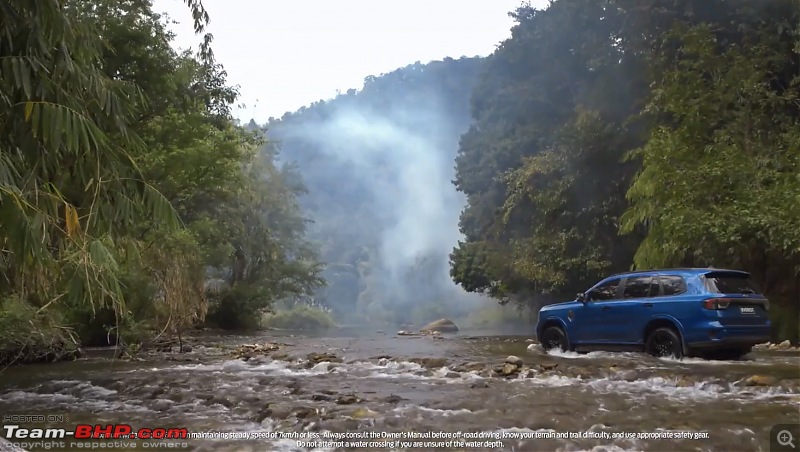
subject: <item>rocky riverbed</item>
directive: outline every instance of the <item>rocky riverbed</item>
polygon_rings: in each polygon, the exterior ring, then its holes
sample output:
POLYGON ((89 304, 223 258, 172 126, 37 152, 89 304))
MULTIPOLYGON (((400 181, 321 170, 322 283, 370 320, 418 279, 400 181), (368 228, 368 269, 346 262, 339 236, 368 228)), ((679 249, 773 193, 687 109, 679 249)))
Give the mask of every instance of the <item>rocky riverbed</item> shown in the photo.
MULTIPOLYGON (((215 450, 307 450, 290 432, 323 439, 347 432, 405 435, 409 432, 472 432, 504 450, 561 450, 652 450, 769 450, 769 430, 774 424, 800 421, 800 352, 794 349, 759 349, 741 361, 720 361, 655 359, 638 353, 545 354, 529 337, 480 335, 467 333, 401 336, 395 333, 351 334, 344 332, 323 337, 268 333, 256 336, 201 337, 193 339, 183 353, 158 354, 132 360, 114 360, 95 352, 75 362, 8 368, 0 376, 0 412, 26 414, 64 414, 66 425, 84 421, 95 424, 128 423, 136 427, 185 427, 194 432, 219 431, 260 433, 264 439, 190 440, 184 450, 210 451, 215 450), (658 438, 612 438, 625 432, 648 433, 658 438), (674 439, 675 432, 692 432, 698 439, 674 439), (571 433, 582 436, 575 438, 553 437, 571 433)), ((488 448, 458 443, 439 450, 484 450, 488 448)), ((379 446, 360 450, 389 450, 379 446)))

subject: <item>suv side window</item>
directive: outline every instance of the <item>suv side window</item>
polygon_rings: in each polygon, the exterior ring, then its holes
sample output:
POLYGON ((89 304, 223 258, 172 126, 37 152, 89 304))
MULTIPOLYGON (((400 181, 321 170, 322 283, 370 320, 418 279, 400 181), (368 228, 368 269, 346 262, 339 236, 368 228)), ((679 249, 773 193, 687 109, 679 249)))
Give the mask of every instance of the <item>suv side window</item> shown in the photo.
POLYGON ((646 298, 650 296, 651 283, 653 279, 653 275, 647 275, 643 276, 628 277, 624 287, 623 298, 627 299, 640 298, 646 298))
POLYGON ((617 278, 606 282, 595 288, 590 291, 588 295, 588 301, 599 301, 612 300, 617 298, 617 290, 619 286, 621 279, 617 278))
POLYGON ((686 291, 685 283, 683 277, 676 275, 659 275, 660 282, 663 290, 663 296, 671 296, 680 294, 686 291))

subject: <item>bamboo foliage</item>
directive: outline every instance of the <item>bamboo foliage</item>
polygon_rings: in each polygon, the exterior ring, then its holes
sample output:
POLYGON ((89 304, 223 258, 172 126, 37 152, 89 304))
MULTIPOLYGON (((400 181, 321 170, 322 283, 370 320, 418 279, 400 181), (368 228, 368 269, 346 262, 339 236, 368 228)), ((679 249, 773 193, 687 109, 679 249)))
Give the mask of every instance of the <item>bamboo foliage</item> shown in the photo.
MULTIPOLYGON (((266 155, 264 167, 252 168, 261 134, 236 125, 229 111, 239 92, 227 84, 225 70, 213 60, 212 35, 204 34, 198 55, 173 51, 165 19, 153 11, 151 0, 0 0, 0 286, 0 362, 15 358, 18 351, 69 343, 71 330, 85 343, 104 344, 113 336, 119 344, 145 344, 154 333, 177 334, 209 317, 252 320, 276 298, 306 295, 321 284, 319 266, 303 239, 303 225, 291 180, 277 170, 274 154, 266 155), (206 298, 208 274, 224 275, 232 268, 241 270, 212 301, 206 298), (33 331, 18 327, 21 322, 32 325, 33 331)), ((199 0, 183 0, 192 12, 196 32, 202 33, 209 17, 199 0)), ((37 359, 43 355, 37 351, 24 359, 37 359)))
POLYGON ((0 240, 2 247, 0 294, 17 293, 42 309, 61 299, 89 302, 93 307, 107 305, 122 309, 123 299, 115 256, 115 240, 128 234, 135 219, 147 216, 168 226, 178 226, 177 219, 168 202, 151 186, 142 181, 132 156, 141 150, 142 144, 129 127, 132 116, 144 102, 140 90, 132 84, 107 77, 100 68, 102 43, 89 24, 70 16, 66 0, 1 0, 0 5, 0 240))

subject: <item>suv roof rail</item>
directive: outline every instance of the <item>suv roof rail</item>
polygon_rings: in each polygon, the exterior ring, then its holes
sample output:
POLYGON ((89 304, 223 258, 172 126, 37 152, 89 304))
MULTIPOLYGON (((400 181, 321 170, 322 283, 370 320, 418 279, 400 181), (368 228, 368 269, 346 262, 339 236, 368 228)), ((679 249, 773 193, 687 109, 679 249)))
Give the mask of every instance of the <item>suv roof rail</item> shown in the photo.
POLYGON ((710 271, 722 272, 749 273, 745 271, 739 270, 710 267, 701 267, 663 268, 631 271, 616 273, 609 276, 610 277, 642 273, 649 273, 681 271, 690 272, 712 272, 710 271))

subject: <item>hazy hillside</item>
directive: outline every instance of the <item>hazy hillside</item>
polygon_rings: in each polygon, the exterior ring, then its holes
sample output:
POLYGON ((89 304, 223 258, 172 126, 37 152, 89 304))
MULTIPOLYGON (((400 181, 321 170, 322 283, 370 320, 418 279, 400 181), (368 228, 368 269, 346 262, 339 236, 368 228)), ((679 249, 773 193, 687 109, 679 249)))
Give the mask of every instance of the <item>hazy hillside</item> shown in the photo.
POLYGON ((417 63, 380 76, 367 78, 362 90, 351 90, 327 102, 319 102, 267 124, 269 139, 279 144, 282 159, 296 164, 308 189, 301 201, 308 217, 314 222, 310 227, 310 237, 320 243, 322 259, 328 264, 325 275, 329 285, 318 297, 344 321, 385 320, 399 323, 418 320, 441 314, 453 315, 470 307, 466 299, 476 299, 456 287, 448 275, 448 255, 459 239, 458 218, 465 201, 452 184, 455 158, 460 135, 467 130, 470 116, 469 96, 482 66, 481 58, 460 58, 423 64, 417 63))

